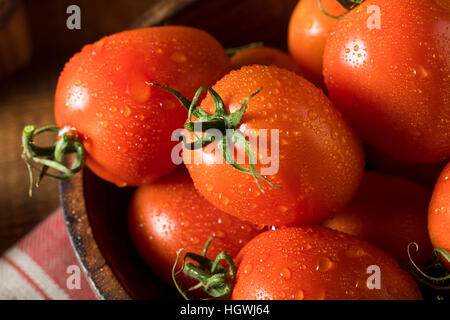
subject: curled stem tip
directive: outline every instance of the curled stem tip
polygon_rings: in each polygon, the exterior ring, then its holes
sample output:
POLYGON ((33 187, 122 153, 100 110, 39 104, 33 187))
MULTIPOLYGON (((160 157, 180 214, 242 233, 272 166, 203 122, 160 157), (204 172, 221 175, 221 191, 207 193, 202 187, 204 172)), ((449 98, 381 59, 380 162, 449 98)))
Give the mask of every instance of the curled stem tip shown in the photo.
POLYGON ((37 188, 45 176, 51 177, 57 179, 69 179, 77 172, 81 170, 84 166, 86 157, 84 148, 76 133, 72 131, 68 131, 55 126, 47 126, 37 129, 32 124, 24 127, 22 134, 22 156, 29 174, 29 195, 31 196, 34 183, 34 175, 33 170, 39 173, 36 183, 37 188), (52 132, 57 134, 59 139, 51 146, 43 147, 36 145, 34 141, 35 137, 44 132, 52 132), (75 159, 70 167, 63 164, 64 156, 74 153, 75 159), (48 172, 50 168, 55 170, 61 174, 58 175, 52 174, 48 172))
MULTIPOLYGON (((415 279, 420 282, 428 286, 438 290, 450 290, 450 273, 440 277, 435 277, 428 274, 423 271, 414 261, 411 255, 411 247, 414 246, 417 253, 419 249, 418 243, 414 242, 408 243, 407 251, 408 257, 413 266, 415 270, 412 272, 410 272, 415 279)), ((441 256, 446 260, 450 262, 450 253, 445 250, 440 248, 433 249, 433 261, 432 265, 440 264, 441 260, 441 256)))

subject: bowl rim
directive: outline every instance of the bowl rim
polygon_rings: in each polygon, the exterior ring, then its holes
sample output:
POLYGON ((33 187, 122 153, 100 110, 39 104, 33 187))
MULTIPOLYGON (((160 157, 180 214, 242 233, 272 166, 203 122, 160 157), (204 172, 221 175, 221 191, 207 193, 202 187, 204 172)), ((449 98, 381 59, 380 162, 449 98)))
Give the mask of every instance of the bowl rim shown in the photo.
POLYGON ((60 181, 59 186, 60 201, 62 208, 64 221, 73 250, 90 286, 93 290, 97 298, 102 300, 109 299, 118 299, 129 300, 131 297, 124 288, 112 270, 101 250, 99 248, 91 226, 84 195, 84 186, 83 171, 75 175, 71 179, 60 181), (89 259, 90 256, 95 256, 97 259, 89 259), (101 276, 101 287, 98 280, 101 276), (89 255, 86 253, 89 246, 89 255), (99 269, 103 275, 99 274, 99 269))

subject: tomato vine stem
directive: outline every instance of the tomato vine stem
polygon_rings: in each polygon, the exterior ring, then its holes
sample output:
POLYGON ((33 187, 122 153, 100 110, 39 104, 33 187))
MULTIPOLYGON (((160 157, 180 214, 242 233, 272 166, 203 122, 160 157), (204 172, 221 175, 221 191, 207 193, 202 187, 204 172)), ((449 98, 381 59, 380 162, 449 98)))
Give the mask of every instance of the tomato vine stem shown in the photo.
MULTIPOLYGON (((411 245, 415 247, 417 252, 419 248, 417 243, 411 241, 407 248, 407 252, 409 259, 413 266, 416 272, 410 272, 415 279, 420 282, 428 286, 437 290, 450 290, 450 273, 448 273, 444 276, 440 277, 435 277, 427 274, 420 269, 414 261, 411 256, 410 249, 411 251, 411 245)), ((450 253, 445 250, 440 248, 433 249, 433 264, 435 265, 441 263, 442 256, 446 261, 450 262, 450 253)))
POLYGON ((189 298, 179 285, 176 279, 177 275, 182 272, 186 275, 199 281, 196 285, 191 287, 186 291, 193 291, 202 288, 213 299, 227 299, 231 295, 237 270, 232 258, 228 253, 224 251, 218 254, 214 260, 214 261, 206 257, 206 255, 211 243, 216 237, 210 237, 207 241, 202 251, 201 255, 189 252, 183 257, 183 263, 180 271, 175 271, 181 254, 184 249, 179 250, 174 264, 172 268, 172 279, 177 289, 184 299, 189 300, 189 298), (228 265, 228 270, 219 264, 224 260, 228 265), (195 264, 186 260, 189 259, 197 263, 195 264))
POLYGON ((56 126, 47 126, 37 129, 31 125, 26 125, 22 132, 22 145, 23 149, 22 156, 28 170, 30 183, 29 186, 29 195, 31 198, 34 181, 34 177, 33 170, 38 171, 39 175, 35 186, 38 187, 42 179, 46 176, 58 179, 69 179, 84 167, 86 157, 85 150, 77 134, 73 131, 62 129, 56 126), (35 137, 44 132, 50 132, 57 133, 59 138, 52 146, 44 147, 37 146, 34 142, 35 137), (75 159, 70 167, 63 164, 64 157, 70 154, 75 154, 75 159), (50 168, 56 170, 61 175, 55 175, 48 172, 50 168), (42 165, 38 168, 35 164, 42 165))
POLYGON ((200 132, 205 134, 201 137, 194 136, 198 139, 193 142, 187 144, 186 137, 181 134, 177 134, 177 138, 183 142, 185 148, 189 150, 194 150, 202 148, 216 141, 226 163, 241 172, 252 175, 260 191, 264 193, 264 190, 260 184, 259 179, 263 180, 273 187, 280 188, 265 177, 260 174, 256 171, 254 153, 250 145, 241 132, 237 129, 246 110, 248 101, 260 92, 262 87, 245 98, 240 108, 235 112, 228 114, 226 110, 224 102, 220 96, 213 88, 205 86, 200 87, 195 94, 191 102, 180 93, 173 89, 156 83, 151 83, 147 82, 148 85, 156 86, 174 95, 179 101, 188 111, 188 119, 184 126, 186 130, 193 133, 200 132), (199 108, 196 104, 200 96, 204 91, 208 91, 212 98, 215 108, 215 113, 211 114, 199 108), (240 165, 234 161, 231 144, 236 144, 244 150, 249 159, 249 168, 240 165), (211 129, 215 129, 220 131, 222 135, 220 141, 206 131, 211 129), (191 121, 193 115, 198 121, 191 121))

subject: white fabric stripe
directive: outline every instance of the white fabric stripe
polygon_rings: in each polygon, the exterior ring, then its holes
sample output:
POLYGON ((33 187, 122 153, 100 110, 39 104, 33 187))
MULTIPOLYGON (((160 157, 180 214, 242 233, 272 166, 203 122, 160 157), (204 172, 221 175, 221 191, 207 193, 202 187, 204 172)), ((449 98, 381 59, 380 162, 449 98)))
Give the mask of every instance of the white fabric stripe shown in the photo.
POLYGON ((7 262, 4 259, 0 258, 0 300, 43 300, 44 298, 19 272, 7 262))
POLYGON ((13 247, 4 254, 10 259, 30 277, 40 289, 46 293, 49 298, 56 300, 70 300, 69 296, 50 278, 41 267, 34 262, 27 254, 17 247, 13 247))

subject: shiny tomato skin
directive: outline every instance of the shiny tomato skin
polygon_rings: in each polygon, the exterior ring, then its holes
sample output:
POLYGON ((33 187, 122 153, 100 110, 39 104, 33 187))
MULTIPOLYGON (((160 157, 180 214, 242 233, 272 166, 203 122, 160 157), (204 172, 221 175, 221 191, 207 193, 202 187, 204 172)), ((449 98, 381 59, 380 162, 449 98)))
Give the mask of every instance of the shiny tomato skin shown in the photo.
POLYGON ((282 228, 262 233, 245 245, 236 258, 238 270, 232 295, 232 300, 260 300, 264 299, 277 300, 373 300, 422 299, 421 293, 413 279, 404 271, 400 267, 394 259, 373 245, 349 235, 319 226, 282 228), (367 273, 368 267, 374 265, 380 267, 380 289, 369 289, 367 285, 373 272, 367 273))
POLYGON ((206 32, 193 28, 177 26, 166 26, 125 31, 104 38, 85 47, 68 61, 59 78, 55 96, 55 116, 58 127, 73 127, 82 138, 87 154, 87 166, 100 177, 121 186, 135 186, 154 181, 172 171, 176 166, 172 163, 170 155, 175 142, 171 141, 172 131, 183 126, 187 113, 174 97, 145 83, 155 82, 175 88, 191 99, 199 86, 212 84, 229 70, 229 59, 221 45, 206 32))
MULTIPOLYGON (((212 87, 222 97, 228 112, 237 110, 245 98, 259 89, 264 88, 249 101, 239 129, 244 134, 253 137, 260 135, 263 129, 267 130, 267 144, 270 154, 272 128, 278 130, 278 140, 279 152, 273 151, 273 174, 265 176, 273 183, 282 189, 272 187, 260 179, 264 194, 258 187, 251 175, 238 171, 223 161, 220 155, 215 157, 215 147, 210 147, 191 151, 183 149, 183 158, 198 191, 216 207, 241 219, 264 225, 283 225, 319 223, 343 209, 355 194, 363 174, 364 157, 360 141, 323 92, 305 79, 290 71, 273 66, 252 65, 233 71, 224 77, 212 87)), ((257 153, 256 171, 260 173, 262 168, 267 169, 272 164, 262 164, 262 160, 268 161, 264 151, 261 147, 257 153)), ((213 99, 208 95, 199 107, 209 112, 214 112, 213 99)), ((252 146, 252 151, 257 151, 256 146, 252 146)))
MULTIPOLYGON (((428 229, 432 244, 436 248, 446 249, 450 253, 450 161, 442 172, 437 181, 431 199, 428 212, 428 229)), ((450 262, 447 262, 446 265, 449 271, 450 269, 450 262)))
POLYGON ((256 47, 244 49, 235 54, 231 58, 231 68, 234 70, 240 69, 242 66, 246 66, 256 64, 269 66, 272 65, 292 71, 300 75, 303 75, 299 67, 292 59, 288 54, 278 49, 270 47, 263 46, 261 47, 256 47))
POLYGON ((324 226, 352 235, 376 245, 404 264, 408 266, 407 246, 412 242, 416 242, 420 250, 416 253, 412 250, 412 255, 415 261, 423 265, 431 258, 432 246, 428 235, 427 224, 427 218, 428 206, 431 195, 431 190, 423 186, 403 178, 376 172, 366 171, 358 192, 350 204, 344 210, 325 222, 324 226))
MULTIPOLYGON (((324 86, 322 72, 323 58, 325 43, 338 20, 327 16, 319 9, 318 0, 302 0, 298 2, 291 16, 288 29, 288 45, 289 51, 295 61, 301 68, 312 82, 318 86, 324 86)), ((339 16, 347 11, 335 0, 322 0, 321 2, 324 10, 330 14, 339 16)))
MULTIPOLYGON (((207 256, 213 260, 221 251, 227 251, 230 255, 235 256, 243 245, 259 233, 262 228, 230 216, 209 204, 202 196, 197 193, 185 168, 179 168, 171 174, 155 183, 141 186, 135 192, 130 203, 128 215, 128 225, 130 234, 137 250, 153 271, 172 285, 171 271, 176 258, 177 251, 184 248, 177 270, 181 267, 181 261, 185 252, 192 252, 200 254, 208 238, 212 236, 216 237, 209 248, 207 256)), ((194 283, 184 276, 179 276, 177 279, 182 288, 188 288, 194 283)))
POLYGON ((330 98, 345 115, 364 141, 399 160, 407 162, 428 163, 443 161, 450 157, 450 45, 449 37, 450 21, 450 8, 445 1, 394 0, 390 1, 367 0, 339 21, 327 42, 324 55, 324 67, 323 71, 330 98), (368 20, 375 13, 368 13, 369 6, 377 6, 380 10, 380 29, 367 27, 368 20))

